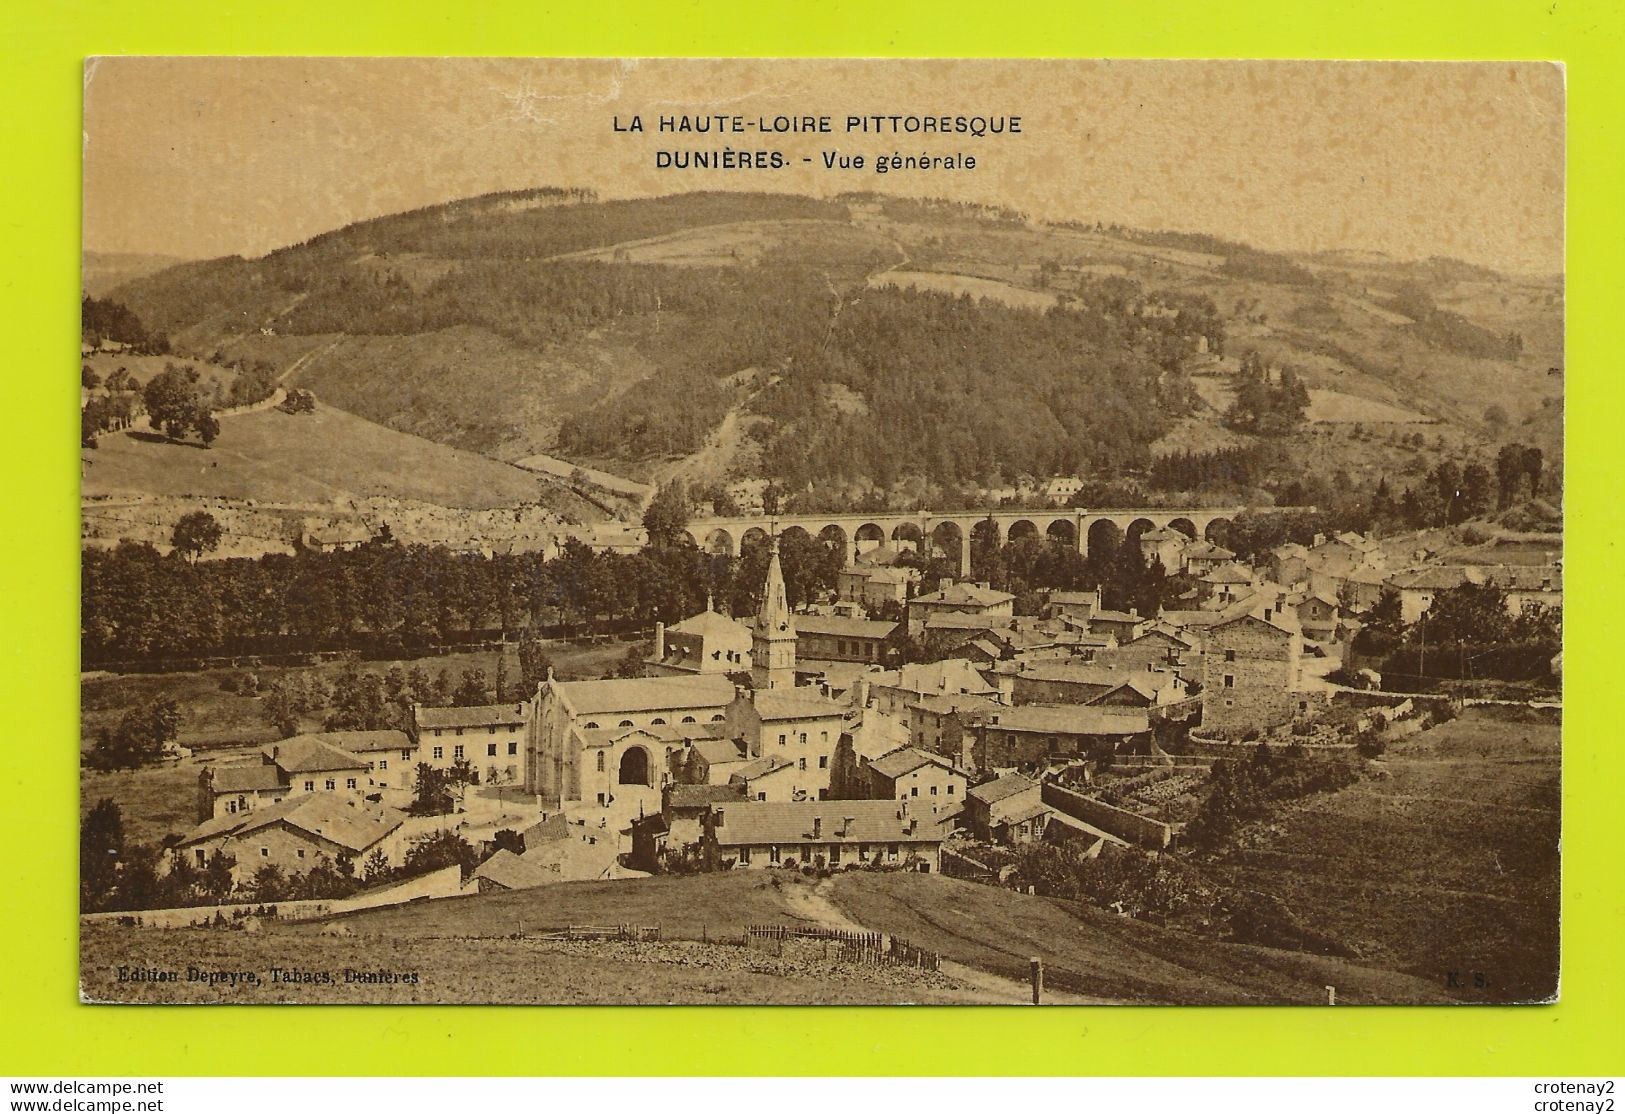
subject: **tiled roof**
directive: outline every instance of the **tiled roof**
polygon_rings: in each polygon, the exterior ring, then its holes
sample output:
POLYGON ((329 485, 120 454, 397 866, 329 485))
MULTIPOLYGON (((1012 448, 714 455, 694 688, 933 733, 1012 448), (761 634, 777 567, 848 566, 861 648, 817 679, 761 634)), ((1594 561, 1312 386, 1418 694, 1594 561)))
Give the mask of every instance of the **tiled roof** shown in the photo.
POLYGON ((337 730, 311 734, 307 737, 317 739, 342 750, 357 754, 379 751, 389 751, 411 749, 417 746, 404 731, 394 730, 337 730))
POLYGON ((705 638, 722 638, 749 639, 752 631, 745 624, 711 610, 706 610, 688 618, 668 628, 668 633, 695 635, 705 638))
POLYGON ((985 588, 975 583, 956 582, 952 585, 929 594, 918 597, 912 602, 929 604, 938 603, 959 605, 994 606, 1013 600, 1014 596, 1009 593, 989 588, 985 588))
POLYGON ((793 768, 795 764, 780 755, 769 755, 752 761, 733 772, 729 781, 752 781, 780 771, 793 768))
POLYGON ((1252 583, 1256 576, 1249 570, 1245 569, 1238 564, 1233 562, 1217 567, 1199 578, 1205 582, 1219 584, 1233 584, 1252 583))
POLYGON ((883 639, 891 635, 900 624, 890 622, 834 616, 802 615, 796 618, 798 634, 813 634, 841 637, 883 639))
POLYGON ((272 762, 288 773, 298 773, 333 770, 367 768, 368 761, 353 753, 329 744, 321 736, 301 735, 286 739, 262 748, 262 753, 270 757, 272 762))
POLYGON ((250 792, 276 788, 283 785, 276 766, 265 762, 230 765, 218 765, 211 768, 211 788, 215 794, 250 792))
POLYGON ((968 796, 986 804, 991 804, 1025 792, 1040 789, 1040 783, 1020 774, 1011 773, 969 789, 968 796))
POLYGON ((948 769, 953 768, 950 762, 938 755, 913 747, 903 747, 870 761, 870 768, 884 777, 895 779, 927 765, 933 765, 948 769))
POLYGON ((1461 566, 1430 565, 1402 571, 1393 575, 1387 582, 1392 587, 1403 589, 1441 590, 1460 586, 1469 580, 1467 570, 1461 566))
POLYGON ((505 848, 499 850, 477 867, 472 877, 486 880, 507 890, 521 890, 535 887, 557 879, 555 874, 527 861, 521 856, 505 848))
POLYGON ((565 816, 560 813, 532 825, 524 830, 521 837, 527 852, 545 844, 569 838, 568 822, 565 816))
POLYGON ((744 761, 746 756, 741 753, 739 746, 733 741, 722 737, 694 742, 694 749, 708 764, 713 765, 744 761))
POLYGON ((504 704, 455 707, 432 707, 418 706, 415 710, 416 723, 420 729, 471 727, 517 724, 525 722, 527 714, 524 704, 504 704))
POLYGON ((809 689, 782 688, 761 690, 755 693, 753 702, 757 712, 764 721, 822 718, 845 715, 848 705, 837 702, 809 689))
POLYGON ((703 674, 690 676, 555 682, 554 686, 577 715, 606 714, 688 708, 720 708, 732 702, 735 694, 734 684, 724 675, 703 674))
POLYGON ((976 714, 973 721, 978 725, 1002 731, 1030 732, 1061 735, 1125 735, 1140 734, 1150 729, 1142 709, 1113 710, 1087 705, 1020 705, 976 714))
POLYGON ((230 836, 239 839, 265 827, 281 822, 306 833, 313 834, 353 852, 358 852, 372 846, 401 826, 407 817, 399 811, 322 793, 295 796, 269 806, 205 821, 186 835, 178 846, 184 846, 207 839, 230 836))
POLYGON ((809 802, 743 802, 717 807, 712 812, 721 814, 722 824, 714 829, 718 843, 728 846, 825 843, 939 843, 947 831, 940 818, 910 813, 893 801, 852 800, 809 802), (812 836, 815 817, 821 821, 819 837, 812 836))
POLYGON ((1230 560, 1236 556, 1234 552, 1212 542, 1203 540, 1195 542, 1186 549, 1185 556, 1187 560, 1230 560))
POLYGON ((663 808, 668 810, 681 809, 703 809, 717 802, 742 800, 742 787, 735 783, 712 785, 673 784, 667 787, 664 792, 663 808))

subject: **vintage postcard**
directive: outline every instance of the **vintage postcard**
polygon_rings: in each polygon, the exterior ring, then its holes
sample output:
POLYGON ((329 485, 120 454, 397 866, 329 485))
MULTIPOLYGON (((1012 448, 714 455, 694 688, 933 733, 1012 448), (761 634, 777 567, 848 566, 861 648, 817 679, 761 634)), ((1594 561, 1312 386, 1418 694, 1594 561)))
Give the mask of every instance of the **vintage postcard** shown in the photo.
POLYGON ((1564 472, 1564 71, 1546 63, 118 58, 86 62, 83 235, 80 996, 89 1003, 1401 1004, 1550 1002, 1558 996, 1564 472))

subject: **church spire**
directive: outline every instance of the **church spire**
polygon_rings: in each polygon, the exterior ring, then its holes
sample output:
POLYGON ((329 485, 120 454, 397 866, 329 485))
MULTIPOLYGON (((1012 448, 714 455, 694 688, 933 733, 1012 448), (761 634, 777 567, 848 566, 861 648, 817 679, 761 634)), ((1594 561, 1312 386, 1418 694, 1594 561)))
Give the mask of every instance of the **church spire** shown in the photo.
POLYGON ((782 573, 777 534, 772 534, 769 543, 769 563, 753 636, 753 677, 758 688, 793 687, 795 681, 796 635, 782 573))

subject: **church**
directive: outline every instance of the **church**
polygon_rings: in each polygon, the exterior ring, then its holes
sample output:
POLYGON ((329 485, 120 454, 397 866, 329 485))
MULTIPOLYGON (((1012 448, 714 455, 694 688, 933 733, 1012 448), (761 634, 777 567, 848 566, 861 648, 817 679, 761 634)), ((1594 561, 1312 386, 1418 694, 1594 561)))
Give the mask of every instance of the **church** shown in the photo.
POLYGON ((753 625, 747 625, 715 612, 713 607, 668 629, 659 626, 644 678, 562 681, 548 675, 531 702, 526 742, 524 785, 547 808, 604 807, 687 779, 693 749, 704 745, 713 754, 732 746, 744 766, 745 790, 754 798, 817 799, 828 792, 830 759, 849 709, 812 686, 797 687, 797 635, 784 581, 777 540, 772 537, 763 593, 753 625), (743 660, 748 636, 749 664, 743 660))

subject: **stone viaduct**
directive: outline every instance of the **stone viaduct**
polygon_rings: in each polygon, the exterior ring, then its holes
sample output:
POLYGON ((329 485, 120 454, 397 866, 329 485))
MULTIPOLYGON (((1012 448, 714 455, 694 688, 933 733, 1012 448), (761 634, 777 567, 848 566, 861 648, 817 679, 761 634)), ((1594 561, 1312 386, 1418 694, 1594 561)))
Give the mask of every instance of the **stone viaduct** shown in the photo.
POLYGON ((961 576, 969 576, 971 547, 966 541, 1006 543, 1027 536, 1047 536, 1076 547, 1087 557, 1091 547, 1114 546, 1125 541, 1137 543, 1140 535, 1155 528, 1174 528, 1193 538, 1213 538, 1246 507, 1192 509, 1168 508, 1090 509, 1075 508, 1019 509, 947 512, 926 511, 843 514, 782 514, 775 516, 710 517, 691 520, 687 531, 697 545, 708 552, 737 556, 744 541, 766 537, 775 524, 780 533, 798 529, 838 547, 850 557, 886 543, 920 548, 925 543, 945 557, 958 560, 961 576))

